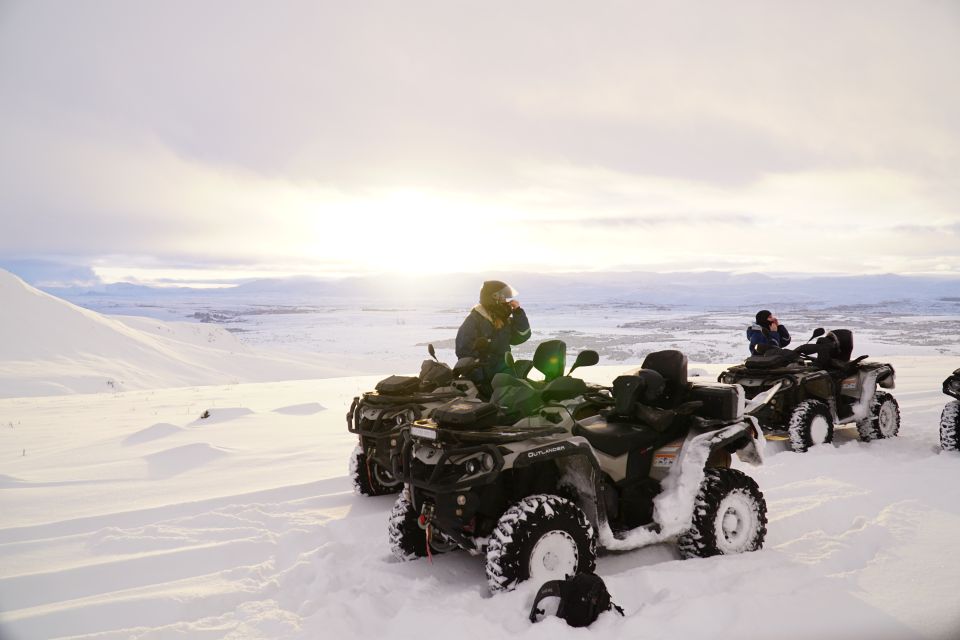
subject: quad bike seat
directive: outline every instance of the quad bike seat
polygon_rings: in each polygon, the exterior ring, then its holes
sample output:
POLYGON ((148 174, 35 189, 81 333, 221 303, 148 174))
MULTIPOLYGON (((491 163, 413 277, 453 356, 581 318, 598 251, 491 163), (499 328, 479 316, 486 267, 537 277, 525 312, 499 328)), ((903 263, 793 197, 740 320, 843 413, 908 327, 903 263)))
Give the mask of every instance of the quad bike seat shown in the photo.
POLYGON ((850 330, 838 329, 827 332, 825 336, 818 339, 815 344, 808 344, 800 345, 794 351, 814 358, 815 365, 819 368, 828 372, 834 377, 846 375, 855 368, 859 361, 867 356, 862 356, 858 359, 851 361, 853 346, 853 336, 850 330))
POLYGON ((762 355, 752 355, 745 359, 744 364, 747 369, 756 370, 767 370, 784 368, 797 360, 798 356, 796 352, 789 350, 777 348, 767 349, 762 355))
POLYGON ((665 383, 664 377, 655 371, 647 369, 642 369, 631 375, 623 375, 616 378, 613 383, 612 392, 614 400, 614 405, 611 415, 632 417, 634 407, 639 403, 650 404, 654 402, 663 391, 665 383))
POLYGON ((591 445, 595 449, 609 456, 618 457, 632 451, 662 444, 674 439, 673 429, 659 431, 651 426, 626 423, 608 422, 601 418, 591 418, 575 425, 572 430, 573 435, 584 437, 591 445))
POLYGON ((853 336, 851 331, 846 329, 838 329, 828 332, 827 337, 831 336, 835 344, 836 353, 833 355, 836 359, 842 362, 848 362, 851 358, 853 350, 853 336))
POLYGON ((665 408, 670 408, 682 402, 684 394, 688 385, 687 367, 688 363, 687 357, 680 350, 664 350, 648 353, 641 366, 641 370, 654 370, 664 378, 664 387, 656 405, 665 408))

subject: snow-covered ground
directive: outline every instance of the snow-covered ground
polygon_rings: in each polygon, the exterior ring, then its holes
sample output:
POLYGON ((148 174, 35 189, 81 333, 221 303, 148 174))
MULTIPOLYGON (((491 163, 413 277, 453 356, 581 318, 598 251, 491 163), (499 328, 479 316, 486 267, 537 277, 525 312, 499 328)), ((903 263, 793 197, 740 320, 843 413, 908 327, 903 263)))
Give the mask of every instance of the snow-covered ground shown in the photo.
MULTIPOLYGON (((535 586, 490 597, 481 560, 458 552, 406 564, 390 557, 385 523, 393 499, 355 497, 345 471, 354 439, 345 429, 344 416, 350 398, 376 381, 370 377, 198 387, 0 400, 0 637, 9 640, 62 637, 113 638, 421 638, 441 635, 486 640, 516 635, 532 638, 601 636, 619 638, 956 638, 960 633, 960 556, 954 552, 960 529, 960 456, 937 450, 937 420, 945 401, 938 384, 958 363, 946 356, 894 357, 903 421, 901 438, 864 444, 838 434, 837 445, 798 455, 769 446, 766 466, 749 468, 767 497, 770 523, 765 549, 748 555, 681 561, 669 544, 600 558, 598 568, 627 617, 605 614, 588 631, 569 628, 554 617, 532 626, 526 619, 535 586)), ((627 364, 590 370, 593 379, 609 380, 627 364)), ((693 364, 691 368, 715 376, 719 365, 693 364)))
MULTIPOLYGON (((51 638, 418 638, 443 634, 466 638, 583 636, 553 617, 533 626, 525 619, 536 584, 491 598, 480 559, 459 552, 436 557, 434 562, 397 563, 390 555, 385 534, 392 497, 355 497, 346 471, 354 440, 344 427, 349 401, 385 374, 416 371, 428 340, 436 343, 442 359, 452 358, 451 339, 465 307, 277 306, 274 301, 213 322, 163 322, 199 307, 161 303, 153 317, 106 316, 47 295, 0 271, 0 476, 0 640, 51 638)), ((790 327, 798 338, 817 325, 855 329, 856 351, 895 363, 903 423, 900 439, 864 444, 840 431, 836 445, 797 456, 770 442, 767 465, 748 469, 767 496, 770 522, 764 550, 744 556, 681 561, 669 544, 600 557, 598 569, 628 616, 603 615, 590 632, 616 638, 960 638, 960 558, 953 551, 960 529, 960 455, 940 453, 937 446, 941 380, 960 363, 955 313, 933 316, 901 310, 897 316, 876 306, 791 310, 790 327)), ((607 382, 655 348, 681 348, 692 357, 691 371, 710 377, 743 355, 746 310, 697 311, 608 302, 578 306, 530 304, 536 335, 517 352, 527 356, 542 338, 563 337, 571 349, 598 348, 606 365, 583 370, 594 381, 607 382)))

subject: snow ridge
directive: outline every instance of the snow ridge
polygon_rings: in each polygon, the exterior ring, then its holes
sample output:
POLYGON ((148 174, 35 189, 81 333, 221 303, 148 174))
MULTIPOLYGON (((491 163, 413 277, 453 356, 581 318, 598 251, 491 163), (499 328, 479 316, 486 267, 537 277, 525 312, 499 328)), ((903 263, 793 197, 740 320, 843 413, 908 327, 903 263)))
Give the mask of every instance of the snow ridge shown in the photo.
POLYGON ((168 322, 138 317, 106 316, 82 308, 33 288, 8 272, 0 270, 0 335, 6 336, 0 343, 0 397, 19 397, 70 393, 115 392, 131 389, 174 387, 203 384, 325 377, 338 372, 296 355, 274 353, 245 346, 229 332, 217 326, 183 322, 168 322))

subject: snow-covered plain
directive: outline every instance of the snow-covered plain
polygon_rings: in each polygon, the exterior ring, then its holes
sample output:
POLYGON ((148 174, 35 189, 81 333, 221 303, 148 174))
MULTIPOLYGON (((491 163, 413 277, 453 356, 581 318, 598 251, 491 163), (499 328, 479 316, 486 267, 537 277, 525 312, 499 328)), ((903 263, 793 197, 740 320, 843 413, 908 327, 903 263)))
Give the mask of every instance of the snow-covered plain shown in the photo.
MULTIPOLYGON (((960 530, 960 455, 939 452, 937 422, 945 400, 939 384, 958 364, 957 316, 892 315, 858 308, 792 315, 795 336, 818 324, 855 328, 859 353, 867 352, 898 367, 896 396, 904 413, 900 438, 861 444, 848 432, 838 431, 836 444, 800 455, 768 442, 766 466, 746 468, 767 496, 769 523, 765 549, 742 556, 680 561, 670 544, 602 556, 597 569, 628 616, 603 615, 588 631, 572 629, 553 617, 533 626, 525 619, 537 584, 490 597, 481 560, 461 552, 403 564, 391 558, 385 533, 392 497, 355 497, 346 469, 356 439, 346 431, 344 417, 350 400, 385 374, 417 370, 424 340, 445 340, 459 311, 423 314, 409 323, 394 311, 341 311, 335 314, 291 315, 305 324, 260 327, 267 344, 324 335, 327 353, 352 352, 363 369, 381 374, 320 379, 348 363, 263 351, 214 326, 104 316, 51 298, 0 271, 1 327, 7 337, 0 358, 0 639, 45 638, 418 638, 443 634, 466 638, 530 637, 697 638, 960 638, 960 556, 953 552, 960 530), (389 337, 403 344, 395 351, 386 351, 389 337)), ((676 346, 693 354, 691 371, 711 378, 742 354, 742 312, 706 313, 599 306, 540 316, 536 338, 562 336, 575 348, 599 347, 609 365, 583 370, 592 381, 608 382, 651 349, 676 346)))
MULTIPOLYGON (((795 337, 804 340, 816 326, 853 329, 860 353, 910 355, 960 355, 960 299, 956 295, 960 281, 945 279, 934 287, 920 280, 866 277, 804 281, 755 275, 736 277, 713 274, 589 274, 593 277, 514 277, 533 329, 532 339, 513 350, 520 357, 529 357, 539 341, 561 337, 572 351, 587 348, 598 350, 603 364, 639 362, 649 351, 679 347, 693 360, 714 363, 732 362, 746 355, 745 331, 759 308, 773 308, 795 337)), ((224 290, 161 290, 132 287, 115 292, 67 292, 70 302, 103 313, 191 323, 196 328, 222 327, 245 345, 286 352, 296 359, 314 353, 314 362, 337 368, 344 375, 359 375, 411 369, 424 357, 426 343, 434 343, 442 359, 452 360, 455 332, 473 304, 481 277, 471 276, 451 282, 431 280, 373 289, 361 282, 334 287, 307 282, 262 282, 224 290)))

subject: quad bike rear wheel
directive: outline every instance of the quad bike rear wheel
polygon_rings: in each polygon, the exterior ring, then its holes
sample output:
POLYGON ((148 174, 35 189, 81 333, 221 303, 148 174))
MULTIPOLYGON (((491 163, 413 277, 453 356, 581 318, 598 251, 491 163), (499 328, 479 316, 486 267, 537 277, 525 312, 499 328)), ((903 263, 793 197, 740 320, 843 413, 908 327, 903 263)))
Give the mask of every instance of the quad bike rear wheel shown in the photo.
POLYGON ((519 582, 530 579, 540 584, 549 580, 563 579, 581 572, 592 571, 595 565, 597 539, 592 526, 581 509, 571 501, 555 495, 541 494, 527 497, 510 507, 499 520, 488 545, 486 569, 490 591, 495 592, 512 590, 519 582))
POLYGON ((940 440, 942 449, 946 451, 960 451, 960 401, 954 400, 947 403, 944 408, 941 416, 940 427, 940 440))
POLYGON ((805 452, 811 447, 832 442, 834 425, 829 407, 824 402, 816 400, 805 400, 797 405, 791 414, 788 426, 788 432, 792 450, 796 452, 805 452))
POLYGON ((863 420, 857 423, 858 430, 861 440, 866 441, 895 437, 898 435, 900 424, 900 415, 899 406, 895 398, 890 394, 884 391, 877 391, 870 405, 870 414, 863 420))
POLYGON ((369 458, 361 445, 357 445, 352 454, 350 462, 350 473, 355 493, 365 496, 377 496, 397 493, 404 484, 389 471, 374 460, 369 458))
POLYGON ((767 521, 765 499, 757 484, 751 477, 736 469, 722 468, 711 468, 706 470, 695 504, 691 528, 679 537, 678 543, 681 556, 685 558, 736 554, 759 550, 765 538, 767 521))

